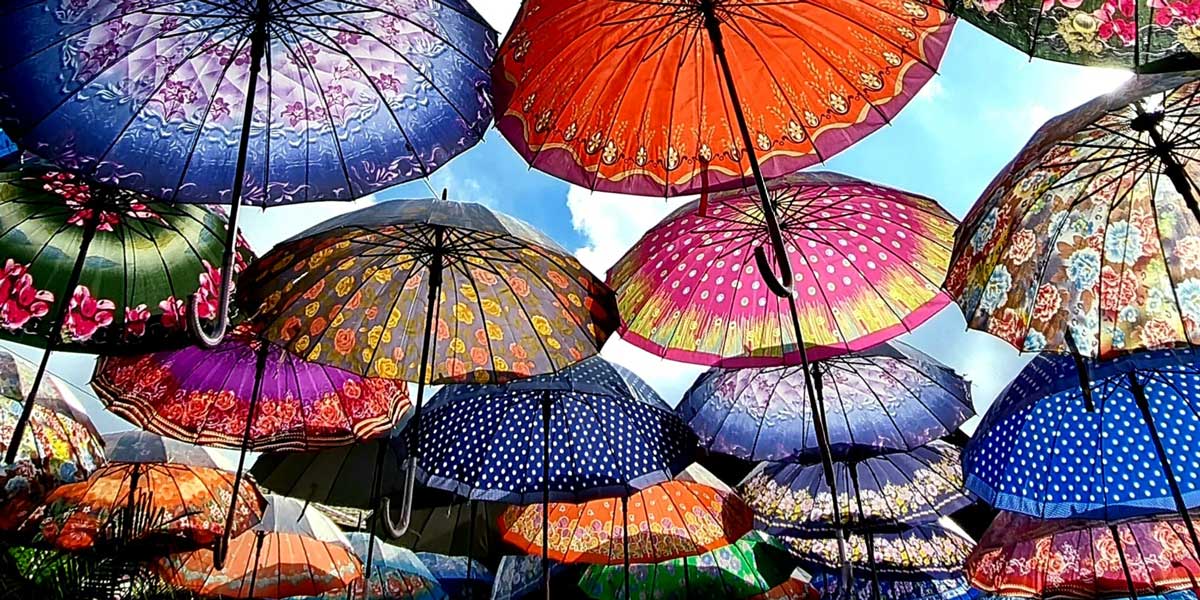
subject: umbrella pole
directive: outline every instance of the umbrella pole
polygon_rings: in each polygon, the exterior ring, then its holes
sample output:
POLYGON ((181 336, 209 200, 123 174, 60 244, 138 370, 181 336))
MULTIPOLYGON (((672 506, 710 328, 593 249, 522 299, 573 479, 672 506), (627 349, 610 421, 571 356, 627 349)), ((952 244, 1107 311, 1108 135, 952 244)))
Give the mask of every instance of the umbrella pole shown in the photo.
POLYGON ((256 542, 253 567, 252 568, 249 589, 246 598, 254 598, 254 593, 257 576, 257 570, 260 560, 260 555, 265 537, 265 532, 256 532, 256 542))
POLYGON ((1149 430, 1149 435, 1153 443, 1162 468, 1167 480, 1177 510, 1182 518, 1197 556, 1200 556, 1200 541, 1192 521, 1170 464, 1167 458, 1150 411, 1143 384, 1136 378, 1136 372, 1132 371, 1128 374, 1131 390, 1138 408, 1149 430))
POLYGON ((1093 396, 1093 392, 1090 380, 1088 364, 1079 350, 1072 330, 1068 327, 1065 338, 1068 348, 1074 361, 1085 405, 1086 412, 1095 412, 1093 396))
POLYGON ((261 393, 269 347, 265 340, 259 340, 256 355, 255 378, 249 407, 244 428, 238 464, 231 492, 231 497, 226 517, 225 527, 214 557, 217 569, 223 568, 235 517, 240 485, 245 473, 245 460, 250 440, 254 420, 261 393))
MULTIPOLYGON (((875 555, 874 540, 873 533, 865 530, 863 534, 872 581, 872 600, 881 600, 881 592, 875 555)), ((865 527, 866 516, 863 507, 857 471, 858 463, 852 463, 848 465, 850 473, 861 525, 865 527)))
POLYGON ((62 296, 51 319, 44 351, 24 402, 21 413, 14 428, 13 434, 6 451, 5 464, 11 465, 16 461, 19 451, 20 445, 36 402, 36 396, 46 372, 49 360, 60 339, 64 322, 69 313, 69 305, 80 280, 89 249, 99 225, 101 210, 97 207, 83 225, 78 255, 66 282, 62 296))
POLYGON ((1128 587, 1128 591, 1132 600, 1138 600, 1138 596, 1128 564, 1126 556, 1120 538, 1117 526, 1110 523, 1109 528, 1117 549, 1120 562, 1126 581, 1128 587))
POLYGON ((630 567, 629 542, 628 494, 630 490, 626 489, 626 494, 621 497, 623 521, 624 521, 622 528, 624 573, 624 593, 626 599, 630 598, 630 567))
POLYGON ((550 590, 548 548, 548 530, 549 518, 548 514, 549 496, 549 479, 551 402, 544 394, 541 401, 543 430, 543 445, 542 517, 542 574, 545 596, 546 600, 551 600, 550 590))
POLYGON ((126 541, 133 540, 132 531, 134 526, 135 494, 139 480, 141 464, 134 464, 130 465, 132 469, 127 500, 126 513, 123 519, 123 531, 120 537, 126 541))
POLYGON ((1191 183, 1184 167, 1173 153, 1175 147, 1164 139, 1158 127, 1164 116, 1163 112, 1146 113, 1138 100, 1133 104, 1137 114, 1130 124, 1130 128, 1135 131, 1147 133, 1152 140, 1151 154, 1160 159, 1162 163, 1164 172, 1172 183, 1174 188, 1182 197, 1195 218, 1200 222, 1200 207, 1191 183))
POLYGON ((470 595, 473 599, 475 596, 473 584, 473 542, 475 538, 475 525, 477 505, 476 501, 468 499, 470 509, 467 546, 467 576, 468 588, 472 590, 470 595))

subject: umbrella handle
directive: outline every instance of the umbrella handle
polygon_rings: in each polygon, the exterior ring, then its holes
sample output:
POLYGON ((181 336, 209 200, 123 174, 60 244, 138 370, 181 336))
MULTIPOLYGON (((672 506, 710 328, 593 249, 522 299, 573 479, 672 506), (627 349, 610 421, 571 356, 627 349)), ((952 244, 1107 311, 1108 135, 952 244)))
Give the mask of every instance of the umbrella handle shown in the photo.
POLYGON ((379 519, 385 532, 392 538, 402 537, 408 531, 411 521, 411 514, 415 484, 416 461, 411 458, 405 460, 405 482, 401 507, 401 519, 399 523, 393 522, 391 516, 391 502, 389 497, 383 498, 379 511, 379 519))
POLYGON ((228 268, 222 275, 220 291, 220 300, 215 330, 211 334, 205 331, 198 314, 198 308, 201 301, 198 293, 191 296, 188 316, 192 331, 202 347, 214 348, 223 340, 229 325, 229 297, 231 290, 231 284, 232 272, 228 268))
MULTIPOLYGON (((754 256, 761 276, 770 291, 780 298, 793 297, 795 293, 792 287, 793 281, 793 276, 790 265, 786 259, 784 254, 777 249, 775 253, 780 270, 780 276, 777 277, 765 254, 763 246, 754 248, 754 256)), ((771 243, 774 247, 774 239, 771 243)))

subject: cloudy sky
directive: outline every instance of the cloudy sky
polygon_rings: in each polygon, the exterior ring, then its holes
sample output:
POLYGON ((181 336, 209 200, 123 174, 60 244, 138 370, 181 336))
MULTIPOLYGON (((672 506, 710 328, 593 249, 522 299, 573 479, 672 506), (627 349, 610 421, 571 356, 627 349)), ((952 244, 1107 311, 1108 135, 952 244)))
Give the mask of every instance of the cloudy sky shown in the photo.
MULTIPOLYGON (((1120 72, 1069 66, 1034 60, 964 24, 957 26, 939 73, 890 125, 830 160, 824 168, 932 197, 957 216, 962 217, 987 184, 1044 121, 1120 84, 1127 76, 1120 72)), ((590 192, 530 169, 494 130, 483 142, 436 173, 429 182, 415 182, 358 202, 277 208, 264 212, 249 209, 242 220, 253 249, 264 253, 275 243, 325 218, 378 200, 429 196, 432 189, 448 188, 453 199, 481 202, 530 222, 576 253, 585 264, 601 275, 629 246, 679 202, 590 192)), ((975 407, 981 414, 1026 360, 1005 344, 987 335, 967 330, 958 308, 951 306, 904 339, 966 375, 974 383, 975 407)), ((640 374, 671 404, 675 404, 702 368, 662 360, 614 339, 602 354, 640 374)), ((94 359, 86 356, 62 354, 53 357, 50 370, 74 385, 97 424, 105 432, 129 427, 104 410, 87 389, 94 359)), ((475 0, 482 14, 503 34, 519 6, 518 0, 475 0)), ((37 350, 14 347, 22 356, 38 359, 37 350)))

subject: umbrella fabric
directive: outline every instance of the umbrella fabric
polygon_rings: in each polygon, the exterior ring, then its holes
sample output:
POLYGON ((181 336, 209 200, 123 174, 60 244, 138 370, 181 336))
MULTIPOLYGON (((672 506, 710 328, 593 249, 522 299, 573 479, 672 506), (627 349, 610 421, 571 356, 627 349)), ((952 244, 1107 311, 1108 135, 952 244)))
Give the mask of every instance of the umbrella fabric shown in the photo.
POLYGON ((818 591, 808 582, 803 579, 797 577, 795 571, 792 577, 762 594, 752 597, 752 600, 819 600, 820 596, 818 591))
POLYGON ((321 594, 357 584, 362 589, 362 567, 347 538, 332 522, 315 510, 306 510, 301 501, 274 495, 267 495, 267 508, 261 521, 251 529, 232 539, 223 570, 215 570, 213 552, 207 549, 169 555, 154 562, 154 568, 167 584, 198 595, 242 598, 281 598, 321 594))
MULTIPOLYGON (((947 269, 956 220, 932 200, 833 173, 798 173, 772 183, 772 193, 793 271, 797 274, 796 299, 807 357, 815 360, 875 346, 924 322, 950 301, 939 291, 947 269)), ((758 196, 732 192, 713 196, 707 211, 699 200, 680 207, 642 237, 609 271, 608 281, 617 292, 622 323, 620 332, 622 339, 659 356, 690 363, 736 367, 799 364, 801 357, 792 327, 780 327, 791 318, 788 303, 765 286, 750 254, 768 241, 758 196)))
POLYGON ((1200 85, 1194 81, 1198 73, 1133 78, 1125 86, 1046 123, 981 196, 959 229, 945 288, 961 307, 971 328, 991 333, 1024 351, 1070 351, 1102 359, 1127 351, 1200 341, 1200 306, 1193 300, 1200 288, 1200 225, 1186 198, 1196 194, 1184 181, 1198 168, 1190 141, 1196 132, 1192 119, 1200 85), (1176 174, 1175 181, 1162 175, 1166 169, 1176 174), (1068 345, 1067 332, 1074 338, 1075 351, 1068 345))
POLYGON ((1044 2, 1020 0, 985 0, 977 2, 956 2, 951 5, 956 15, 1031 57, 1081 65, 1122 67, 1145 73, 1194 68, 1194 57, 1200 50, 1196 16, 1190 4, 1183 2, 1161 2, 1153 0, 1068 0, 1064 2, 1044 2))
MULTIPOLYGON (((46 347, 56 315, 65 314, 54 349, 94 352, 186 344, 186 299, 199 292, 198 316, 208 320, 216 314, 219 269, 226 236, 225 216, 209 208, 162 203, 137 193, 104 186, 38 161, 29 160, 0 167, 0 261, 4 264, 0 286, 0 337, 29 345, 46 347), (86 247, 86 259, 72 290, 67 290, 89 227, 95 230, 86 247)), ((254 256, 241 238, 235 269, 239 270, 254 256)))
POLYGON ((525 3, 497 56, 493 74, 496 90, 497 127, 534 167, 590 189, 663 197, 739 187, 752 177, 728 84, 734 87, 764 173, 770 179, 829 158, 890 120, 935 72, 954 24, 940 3, 891 4, 874 0, 851 3, 747 2, 709 4, 734 80, 727 84, 719 67, 714 34, 706 30, 704 3, 698 0, 600 1, 539 0, 525 3))
MULTIPOLYGON (((760 532, 753 531, 732 544, 700 555, 653 564, 637 564, 629 566, 630 576, 629 598, 747 598, 765 593, 790 578, 795 562, 777 540, 760 532)), ((624 586, 625 575, 623 566, 590 565, 580 580, 580 587, 588 596, 598 599, 626 598, 624 586)))
MULTIPOLYGON (((860 458, 890 451, 909 451, 948 434, 974 415, 969 383, 951 369, 908 346, 893 341, 862 352, 814 362, 822 383, 831 449, 835 459, 860 458)), ((771 367, 734 369, 713 368, 699 377, 675 410, 691 427, 709 450, 753 460, 816 460, 819 451, 802 367, 771 367)))
MULTIPOLYGON (((725 546, 741 537, 750 530, 754 516, 746 504, 734 494, 693 482, 676 480, 664 482, 636 492, 627 498, 627 510, 619 498, 603 498, 580 503, 554 503, 549 506, 549 544, 547 555, 556 561, 619 565, 626 562, 625 544, 629 543, 628 561, 634 563, 655 563, 703 553, 725 546)), ((542 555, 542 505, 514 506, 501 516, 500 525, 504 541, 531 555, 542 555)))
POLYGON ((213 469, 228 470, 231 462, 227 457, 210 448, 195 445, 160 436, 156 434, 140 430, 129 430, 103 436, 105 454, 109 464, 150 464, 161 463, 213 469))
MULTIPOLYGON (((410 550, 384 543, 376 538, 374 545, 371 574, 365 595, 361 591, 361 583, 355 596, 369 600, 442 600, 450 597, 423 561, 410 550)), ((362 560, 367 556, 369 541, 369 533, 351 532, 346 535, 357 557, 362 560)), ((346 597, 340 590, 322 595, 328 600, 340 600, 346 597)))
POLYGON ((1200 367, 1195 366, 1198 350, 1162 350, 1129 355, 1089 367, 1095 411, 1086 408, 1074 360, 1064 356, 1044 354, 1034 359, 996 399, 975 432, 962 455, 966 488, 996 508, 1047 518, 1081 517, 1112 519, 1177 510, 1162 464, 1164 457, 1177 481, 1185 505, 1200 505, 1200 448, 1186 431, 1200 424, 1195 402, 1200 396, 1200 367), (1165 457, 1160 456, 1152 442, 1149 424, 1138 407, 1130 377, 1145 387, 1146 409, 1159 430, 1165 457))
MULTIPOLYGON (((83 408, 62 382, 53 376, 47 376, 39 387, 27 435, 22 438, 16 462, 0 470, 0 520, 0 532, 11 531, 22 523, 32 510, 41 504, 47 494, 59 485, 82 481, 105 462, 101 438, 83 408)), ((33 376, 33 369, 14 354, 0 349, 0 445, 6 450, 33 376)))
MULTIPOLYGON (((500 560, 490 600, 515 600, 543 598, 542 562, 541 558, 527 555, 507 555, 500 560)), ((552 562, 550 566, 551 586, 557 594, 562 594, 566 597, 579 597, 578 582, 583 569, 581 565, 577 565, 552 562)))
POLYGON ((1181 590, 1192 590, 1200 574, 1200 562, 1181 519, 1177 515, 1138 519, 1115 524, 1116 535, 1105 522, 1074 519, 1040 520, 1019 514, 1003 512, 984 535, 966 563, 966 575, 973 586, 987 593, 1028 598, 1066 598, 1083 600, 1093 598, 1130 596, 1130 585, 1139 598, 1181 590), (1122 567, 1122 552, 1129 571, 1122 567))
POLYGON ((419 432, 408 429, 408 435, 417 435, 424 452, 417 462, 418 478, 426 484, 473 499, 522 504, 541 502, 546 489, 551 501, 576 501, 615 495, 667 481, 691 462, 696 446, 695 437, 655 392, 636 375, 599 357, 592 357, 554 374, 537 376, 500 385, 463 384, 444 386, 432 400, 419 432), (549 403, 549 465, 543 463, 544 440, 543 405, 549 403), (543 479, 545 469, 549 471, 549 479, 543 479))
POLYGON ((238 326, 216 348, 193 346, 178 350, 139 355, 103 357, 97 364, 92 384, 111 411, 150 431, 195 443, 241 449, 256 379, 261 379, 261 395, 256 404, 254 422, 250 430, 248 449, 272 451, 301 450, 346 444, 386 433, 409 406, 407 386, 403 382, 363 377, 332 367, 311 363, 269 343, 263 372, 258 374, 256 355, 263 343, 249 325, 238 326))
MULTIPOLYGON (((1197 592, 1193 590, 1180 590, 1159 594, 1155 594, 1139 595, 1136 599, 1130 596, 1115 596, 1110 598, 1110 600, 1195 600, 1197 597, 1197 592)), ((977 594, 978 600, 1017 600, 1017 598, 1025 599, 1025 596, 1005 596, 997 594, 977 594)))
MULTIPOLYGON (((117 463, 102 467, 85 481, 61 486, 48 495, 43 506, 35 510, 23 526, 34 542, 69 551, 120 548, 122 552, 132 552, 132 548, 162 552, 175 552, 211 546, 224 535, 234 477, 233 473, 213 468, 161 463, 117 463)), ((262 520, 266 501, 252 482, 243 480, 230 532, 234 537, 262 520)))
POLYGON ((0 38, 0 68, 7 74, 0 84, 5 130, 18 144, 70 168, 174 201, 198 203, 229 203, 241 147, 246 155, 241 202, 259 205, 356 198, 427 174, 479 140, 491 116, 488 69, 495 47, 495 34, 464 0, 356 3, 349 0, 290 0, 260 4, 255 0, 236 0, 215 6, 205 0, 103 2, 60 7, 57 0, 38 0, 7 12, 0 38), (246 94, 259 63, 254 54, 260 47, 264 53, 253 99, 246 94), (252 43, 260 6, 264 8, 262 46, 252 43))
MULTIPOLYGON (((974 600, 981 594, 972 588, 961 574, 946 578, 934 578, 917 574, 908 573, 898 576, 879 575, 880 597, 887 600, 974 600)), ((811 579, 811 583, 818 591, 821 598, 845 598, 841 572, 817 572, 811 579)), ((854 600, 872 600, 874 583, 868 571, 856 571, 856 576, 849 583, 850 598, 854 600)))
POLYGON ((244 304, 256 308, 266 336, 306 359, 369 376, 417 381, 421 372, 422 341, 431 283, 440 287, 427 383, 492 382, 559 370, 597 352, 618 322, 612 292, 560 246, 528 224, 478 204, 431 200, 396 200, 382 203, 334 218, 275 246, 245 277, 239 290, 244 304), (433 263, 442 267, 430 275, 433 263))
MULTIPOLYGON (((873 538, 875 571, 881 574, 902 575, 912 573, 934 577, 951 577, 961 573, 965 560, 974 545, 963 537, 935 524, 911 526, 892 532, 879 532, 868 534, 873 538)), ((802 567, 816 571, 841 569, 837 547, 834 539, 827 537, 803 537, 777 536, 798 559, 802 567)), ((857 568, 869 568, 866 538, 861 533, 846 536, 848 559, 857 568)))
POLYGON ((494 581, 494 575, 489 569, 478 561, 462 556, 455 556, 426 552, 417 552, 416 555, 434 576, 450 598, 489 598, 494 581))
MULTIPOLYGON (((855 462, 838 462, 834 464, 843 524, 859 529, 931 522, 967 506, 972 502, 962 491, 963 483, 960 451, 949 443, 936 441, 906 453, 891 453, 855 462)), ((820 465, 803 465, 788 463, 763 463, 739 485, 739 490, 755 514, 756 528, 776 534, 794 534, 808 530, 827 530, 833 525, 831 496, 820 465)))
MULTIPOLYGON (((468 557, 495 567, 500 557, 495 554, 502 549, 499 520, 506 507, 501 504, 478 501, 470 501, 441 490, 421 486, 414 492, 414 505, 411 513, 409 530, 393 543, 415 550, 419 556, 449 556, 457 560, 464 560, 468 557)), ((431 566, 431 570, 438 574, 438 570, 431 566)))

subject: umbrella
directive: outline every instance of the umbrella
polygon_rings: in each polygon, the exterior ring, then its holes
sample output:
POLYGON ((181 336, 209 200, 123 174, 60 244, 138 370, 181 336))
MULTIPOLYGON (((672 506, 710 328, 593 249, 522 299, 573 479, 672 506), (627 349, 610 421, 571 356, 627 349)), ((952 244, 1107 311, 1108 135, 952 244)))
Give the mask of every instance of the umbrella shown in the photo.
POLYGON ((752 600, 819 600, 820 594, 807 580, 807 573, 800 569, 796 569, 788 580, 772 588, 763 594, 752 597, 752 600))
POLYGON ((764 594, 791 578, 795 562, 780 542, 762 532, 752 531, 732 544, 698 555, 659 563, 630 565, 632 582, 627 591, 622 587, 623 574, 620 566, 592 565, 587 568, 580 581, 579 586, 588 596, 598 599, 635 598, 747 598, 764 594))
MULTIPOLYGON (((848 535, 849 559, 852 564, 865 564, 872 560, 872 552, 874 563, 870 571, 881 576, 917 574, 933 577, 952 577, 960 574, 964 563, 974 544, 964 537, 936 524, 924 524, 871 534, 869 545, 867 536, 856 534, 848 535)), ((810 537, 777 536, 799 560, 802 567, 816 571, 826 571, 843 568, 834 540, 818 535, 810 537)))
MULTIPOLYGON (((103 464, 104 456, 101 439, 82 406, 58 378, 50 376, 37 392, 30 416, 30 435, 22 438, 14 461, 10 461, 0 472, 0 532, 9 532, 19 526, 53 489, 61 485, 81 481, 103 464)), ((0 349, 0 445, 8 440, 23 409, 23 401, 29 393, 31 381, 34 377, 32 369, 17 356, 0 349)))
POLYGON ((1131 351, 1200 342, 1200 310, 1192 300, 1200 286, 1200 206, 1187 171, 1195 170, 1192 113, 1200 100, 1197 73, 1137 77, 1117 91, 1094 100, 1043 125, 1017 157, 995 179, 968 214, 958 234, 945 289, 956 299, 971 328, 991 333, 1021 350, 1067 352, 1102 359, 1131 351))
POLYGON ((947 6, 957 15, 989 34, 1032 57, 1082 65, 1124 67, 1139 73, 1151 73, 1196 68, 1195 55, 1200 52, 1196 15, 1190 4, 1183 2, 1148 0, 1073 0, 1044 2, 1017 0, 950 1, 947 6))
MULTIPOLYGON (((542 560, 538 557, 526 555, 506 555, 500 560, 490 600, 527 600, 539 596, 543 586, 542 560)), ((578 598, 582 592, 578 590, 578 580, 584 569, 582 565, 552 562, 550 572, 554 587, 566 596, 573 595, 578 598)))
MULTIPOLYGON (((969 505, 972 501, 962 492, 963 482, 960 451, 955 447, 939 440, 909 452, 885 454, 859 461, 834 463, 840 489, 852 491, 842 494, 839 504, 843 509, 841 521, 858 530, 935 521, 969 505)), ((755 514, 757 528, 776 534, 797 534, 807 531, 828 531, 832 525, 832 500, 819 465, 804 465, 785 463, 762 463, 737 487, 755 514)))
MULTIPOLYGON (((580 503, 554 503, 549 506, 550 534, 546 555, 556 561, 601 564, 656 563, 703 553, 725 546, 737 540, 750 530, 753 516, 746 504, 726 486, 697 465, 692 465, 687 471, 695 480, 678 479, 661 483, 619 498, 603 498, 580 503)), ((543 518, 541 505, 513 506, 499 518, 504 541, 532 555, 542 554, 541 538, 543 518)))
POLYGON ((1177 515, 1149 517, 1113 523, 1075 519, 1041 520, 1014 513, 1003 512, 993 523, 966 563, 966 575, 973 586, 989 594, 1030 598, 1063 598, 1084 599, 1122 596, 1140 598, 1182 590, 1194 590, 1200 574, 1200 565, 1182 520, 1177 515))
MULTIPOLYGON (((224 216, 203 207, 178 205, 152 201, 150 197, 96 183, 33 160, 15 162, 12 157, 0 161, 0 258, 4 265, 0 280, 0 338, 45 348, 25 400, 25 409, 17 423, 5 462, 11 463, 34 404, 32 394, 39 388, 53 350, 109 353, 188 343, 185 331, 186 298, 197 293, 206 300, 190 310, 206 320, 214 315, 217 273, 211 264, 218 263, 226 237, 224 216)), ((252 255, 242 241, 234 268, 239 270, 252 255)))
MULTIPOLYGON (((916 573, 905 573, 895 577, 883 576, 878 577, 882 591, 880 596, 889 600, 974 600, 981 594, 970 586, 962 575, 945 578, 936 578, 916 573)), ((854 600, 868 600, 872 598, 871 583, 861 579, 852 580, 847 587, 843 587, 840 574, 829 572, 818 572, 809 580, 823 598, 850 598, 854 600)))
MULTIPOLYGON (((350 200, 426 175, 481 138, 491 115, 488 69, 495 49, 495 34, 465 0, 386 2, 339 0, 236 0, 215 5, 207 0, 144 0, 76 5, 60 11, 57 0, 35 0, 6 12, 1 38, 0 123, 17 144, 72 170, 175 202, 231 204, 230 231, 235 230, 241 203, 263 206, 322 200, 350 200)), ((200 337, 213 344, 224 335, 234 257, 231 235, 223 259, 216 337, 200 337)))
MULTIPOLYGON (((814 362, 816 374, 830 402, 825 405, 832 456, 839 460, 858 460, 885 452, 911 451, 950 433, 974 415, 969 383, 951 369, 904 343, 888 342, 865 351, 814 362)), ((791 461, 816 459, 820 455, 805 386, 805 371, 798 367, 735 368, 713 368, 699 376, 675 410, 699 436, 709 450, 755 460, 791 461)))
POLYGON ((224 569, 215 568, 213 551, 205 549, 169 555, 155 562, 154 568, 168 584, 198 595, 243 598, 279 598, 320 594, 362 583, 361 564, 345 535, 331 522, 316 510, 306 511, 304 502, 276 495, 267 495, 267 508, 261 522, 232 540, 224 569))
MULTIPOLYGON (((450 597, 424 562, 410 550, 376 540, 373 544, 369 539, 371 533, 351 532, 346 535, 358 559, 363 560, 369 548, 373 549, 372 560, 375 564, 365 592, 361 597, 367 600, 442 600, 450 597)), ((322 595, 330 600, 339 600, 348 596, 335 591, 322 595)))
POLYGON ((463 384, 444 386, 433 399, 429 416, 423 423, 410 422, 408 436, 417 436, 428 451, 417 460, 417 477, 428 485, 454 492, 471 499, 527 504, 542 502, 543 579, 548 587, 549 501, 577 501, 615 495, 620 496, 668 480, 692 461, 697 439, 648 385, 628 370, 593 356, 559 372, 496 385, 463 384))
POLYGON ((475 560, 464 556, 455 556, 426 552, 417 552, 416 555, 435 577, 450 598, 489 598, 494 581, 494 575, 489 569, 475 560))

